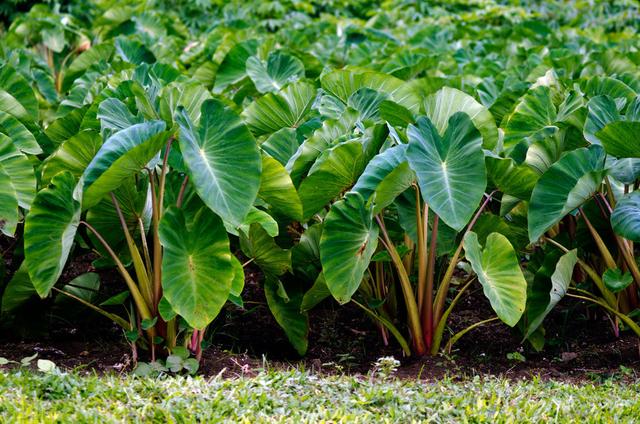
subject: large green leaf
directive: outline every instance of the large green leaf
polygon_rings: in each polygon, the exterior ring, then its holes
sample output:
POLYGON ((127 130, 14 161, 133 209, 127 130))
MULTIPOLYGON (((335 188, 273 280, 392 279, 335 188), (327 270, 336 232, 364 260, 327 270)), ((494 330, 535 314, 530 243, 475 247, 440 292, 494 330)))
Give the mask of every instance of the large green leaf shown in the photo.
POLYGON ((633 184, 640 176, 640 158, 632 158, 616 159, 610 156, 607 159, 607 168, 608 174, 623 184, 633 184))
POLYGON ((628 103, 637 95, 635 91, 623 82, 621 80, 607 76, 595 76, 586 81, 583 85, 583 91, 585 95, 591 98, 601 95, 607 95, 614 99, 625 99, 628 103))
POLYGON ((194 328, 203 329, 218 315, 228 298, 235 272, 232 262, 228 238, 222 221, 210 209, 203 207, 195 215, 193 222, 185 222, 183 210, 171 205, 164 213, 160 226, 160 240, 164 249, 162 261, 162 283, 163 293, 175 311, 179 314, 194 328))
POLYGON ((24 238, 25 261, 31 279, 36 290, 41 297, 46 297, 60 276, 69 255, 80 219, 81 208, 79 203, 74 197, 74 190, 76 186, 76 180, 70 172, 64 172, 55 176, 48 187, 38 192, 33 202, 25 223, 24 238))
POLYGON ((83 185, 83 194, 82 207, 86 209, 96 205, 107 194, 116 189, 129 177, 143 169, 154 156, 156 156, 168 138, 163 121, 152 121, 134 125, 116 133, 104 142, 85 170, 82 177, 83 185))
POLYGON ((274 240, 261 225, 255 223, 250 226, 248 234, 243 232, 240 235, 240 245, 244 254, 255 262, 266 275, 276 277, 281 275, 291 269, 291 251, 280 247, 276 244, 274 240))
POLYGON ((17 193, 12 183, 10 174, 0 166, 0 231, 11 238, 15 233, 19 217, 17 193))
POLYGON ((346 109, 342 115, 336 119, 328 119, 323 122, 322 127, 316 130, 313 135, 303 142, 293 156, 291 156, 286 165, 286 169, 290 172, 291 177, 294 184, 298 185, 303 176, 306 174, 319 156, 332 145, 351 134, 358 117, 357 112, 351 109, 346 109))
POLYGON ((211 93, 203 85, 193 82, 187 83, 173 83, 168 86, 163 88, 160 94, 160 115, 166 122, 173 122, 173 117, 179 106, 184 107, 187 113, 193 122, 198 122, 201 116, 202 104, 207 100, 212 98, 211 93))
POLYGON ((378 212, 391 203, 399 194, 403 192, 412 184, 415 179, 415 175, 408 165, 406 156, 407 144, 403 144, 388 149, 374 157, 368 164, 352 190, 361 194, 367 202, 375 193, 375 206, 374 213, 378 212))
POLYGON ((554 164, 541 176, 533 190, 528 211, 528 226, 530 241, 535 242, 552 226, 558 222, 567 214, 581 205, 597 191, 605 173, 604 167, 606 154, 603 147, 596 145, 590 147, 577 149, 567 154, 554 164))
POLYGON ((137 65, 144 63, 150 64, 156 61, 154 54, 143 44, 135 39, 125 38, 121 36, 115 40, 115 48, 116 54, 120 56, 125 61, 137 65))
POLYGON ((331 296, 331 293, 328 288, 324 279, 324 274, 321 272, 317 277, 314 283, 310 289, 305 293, 301 305, 301 311, 307 311, 313 308, 325 299, 331 296))
POLYGON ((443 134, 448 127, 451 116, 457 112, 463 112, 468 115, 482 136, 484 148, 492 150, 496 147, 498 140, 498 130, 494 119, 488 109, 471 96, 457 89, 448 87, 443 87, 437 92, 426 98, 424 102, 425 115, 429 118, 440 134, 443 134))
POLYGON ((325 219, 320 244, 320 255, 326 284, 336 300, 342 304, 349 302, 352 296, 358 288, 360 284, 378 243, 378 227, 373 222, 373 215, 372 206, 368 209, 362 196, 358 193, 350 192, 345 195, 344 199, 334 204, 325 219))
POLYGON ((268 93, 263 96, 252 103, 243 111, 243 116, 253 133, 257 136, 265 134, 270 134, 286 127, 297 127, 308 113, 312 104, 316 97, 316 89, 311 83, 300 81, 288 85, 283 89, 277 93, 268 93))
POLYGON ((304 355, 307 351, 308 343, 309 321, 306 313, 301 312, 302 294, 299 288, 295 288, 287 290, 287 299, 283 298, 280 293, 282 283, 272 277, 267 277, 264 284, 265 294, 268 305, 275 319, 285 332, 289 341, 300 355, 304 355))
POLYGON ((0 134, 0 168, 10 176, 10 183, 8 186, 2 185, 4 190, 8 190, 13 189, 19 206, 25 209, 29 209, 36 192, 36 179, 33 166, 28 157, 20 152, 6 135, 0 134))
POLYGON ((487 166, 487 172, 491 183, 503 193, 516 197, 522 200, 528 201, 539 176, 530 166, 525 163, 518 165, 512 158, 503 158, 491 156, 487 156, 485 161, 487 166))
MULTIPOLYGON (((87 272, 76 277, 61 287, 61 290, 87 302, 94 304, 98 297, 100 285, 100 278, 99 274, 92 272, 87 272)), ((55 298, 55 304, 60 307, 66 312, 76 313, 83 312, 77 308, 77 300, 62 295, 55 298)))
POLYGON ((37 293, 29 277, 29 274, 24 260, 18 269, 14 274, 3 290, 0 312, 4 315, 19 307, 32 297, 36 295, 37 293))
POLYGON ((504 144, 505 150, 509 150, 522 141, 534 141, 541 138, 544 138, 556 131, 559 128, 555 125, 557 114, 556 109, 552 100, 552 96, 551 89, 546 86, 539 86, 532 89, 522 97, 512 113, 505 118, 504 129, 504 144))
POLYGON ((32 154, 36 155, 42 153, 42 149, 34 136, 25 125, 12 115, 4 111, 0 110, 0 132, 11 138, 14 145, 21 151, 28 154, 32 154))
POLYGON ((215 78, 215 84, 214 91, 218 93, 222 92, 227 87, 240 81, 246 77, 246 62, 249 57, 255 55, 257 51, 258 42, 255 40, 248 40, 233 45, 232 42, 223 42, 213 58, 215 62, 220 61, 215 78), (218 60, 218 55, 225 55, 218 60))
POLYGON ((81 108, 72 110, 72 111, 50 123, 46 128, 45 133, 48 138, 54 145, 58 145, 65 141, 80 131, 84 118, 90 106, 89 104, 81 108))
POLYGON ((412 125, 408 127, 409 146, 406 153, 410 166, 416 173, 422 196, 432 210, 448 225, 459 231, 468 223, 482 198, 486 187, 487 180, 481 136, 468 115, 461 111, 451 116, 446 131, 442 137, 438 133, 436 128, 426 116, 418 118, 416 126, 412 125))
POLYGON ((477 236, 474 232, 468 232, 464 239, 465 254, 483 287, 483 292, 490 302, 492 307, 500 319, 511 327, 515 326, 520 319, 525 309, 527 289, 527 283, 520 268, 518 257, 512 246, 506 237, 498 233, 492 233, 487 237, 484 249, 480 246, 477 236))
POLYGON ((83 130, 62 143, 55 152, 44 161, 42 169, 42 181, 47 182, 58 173, 65 170, 71 172, 75 177, 79 178, 83 173, 102 145, 102 139, 97 131, 93 130, 83 130))
POLYGON ((239 235, 238 229, 248 235, 251 224, 259 224, 266 232, 270 237, 276 237, 279 233, 278 222, 268 213, 255 207, 252 207, 244 222, 237 229, 229 228, 228 223, 226 226, 228 232, 235 235, 239 235))
MULTIPOLYGON (((495 232, 504 235, 515 249, 519 251, 523 250, 529 243, 525 219, 516 216, 509 219, 490 213, 482 213, 474 225, 473 230, 478 236, 478 239, 481 244, 485 243, 486 239, 490 234, 495 232)), ((457 236, 457 232, 453 234, 454 242, 457 236)), ((438 234, 440 237, 440 230, 438 234)))
POLYGON ((633 277, 631 273, 627 272, 623 272, 619 269, 607 269, 603 274, 602 279, 605 287, 613 293, 618 293, 626 289, 629 285, 633 283, 633 277))
POLYGON ((615 121, 604 126, 596 135, 604 147, 607 153, 618 158, 640 158, 640 121, 615 121))
POLYGON ((142 122, 143 120, 141 116, 134 116, 126 105, 120 100, 116 98, 109 98, 99 103, 97 117, 100 121, 102 134, 106 138, 112 134, 129 127, 142 122))
POLYGON ((386 121, 391 125, 396 127, 403 128, 410 124, 415 123, 413 113, 406 108, 390 100, 383 100, 379 106, 379 112, 382 119, 386 121))
POLYGON ((235 255, 231 255, 231 261, 234 271, 234 276, 231 284, 230 291, 230 298, 234 296, 239 299, 241 299, 241 295, 244 288, 245 280, 245 275, 243 265, 235 255))
POLYGON ((299 194, 302 202, 305 219, 311 217, 331 201, 354 184, 366 165, 366 161, 360 141, 355 140, 340 144, 324 152, 315 164, 308 177, 304 179, 299 188, 299 194))
POLYGON ((192 182, 198 194, 207 206, 228 222, 237 227, 241 224, 254 202, 260 186, 261 159, 257 143, 238 115, 218 100, 208 100, 203 103, 199 125, 197 129, 184 108, 180 108, 175 118, 180 127, 180 148, 192 182))
POLYGON ((549 313, 565 295, 569 287, 572 277, 574 268, 577 262, 577 248, 566 253, 558 260, 555 270, 551 276, 550 280, 550 284, 542 284, 540 280, 533 283, 539 285, 534 287, 527 300, 527 318, 528 320, 525 338, 530 337, 540 326, 545 318, 549 313))
POLYGON ((640 192, 635 191, 621 198, 616 205, 611 217, 611 224, 614 231, 622 237, 635 242, 640 242, 640 192))
POLYGON ((411 111, 413 113, 417 113, 419 109, 420 97, 416 94, 409 84, 393 76, 368 70, 348 69, 340 69, 324 74, 320 79, 322 87, 325 91, 336 97, 346 104, 353 93, 362 88, 367 88, 389 96, 390 99, 411 111))
POLYGON ((39 109, 36 97, 28 81, 21 75, 8 65, 5 65, 0 68, 0 110, 11 114, 22 122, 38 122, 39 118, 39 109))
POLYGON ((304 76, 304 65, 298 58, 278 51, 269 54, 266 63, 255 56, 249 57, 246 62, 246 71, 260 93, 272 92, 280 90, 283 86, 304 76))
POLYGON ((322 231, 322 223, 317 223, 308 227, 301 235, 299 241, 292 249, 292 259, 293 273, 297 276, 302 277, 309 281, 313 281, 317 279, 318 273, 321 269, 320 254, 320 239, 322 231))
POLYGON ((294 220, 298 221, 302 220, 302 204, 299 195, 283 165, 273 158, 263 154, 262 161, 262 171, 260 187, 258 196, 266 202, 278 213, 289 217, 294 220))
POLYGON ((348 107, 358 111, 360 116, 359 119, 363 122, 367 122, 371 121, 376 122, 380 122, 380 111, 379 111, 381 103, 388 99, 386 94, 385 94, 369 88, 364 87, 355 91, 349 98, 347 102, 348 107))
POLYGON ((271 134, 265 142, 261 144, 261 149, 283 165, 286 165, 289 160, 297 151, 300 146, 300 142, 298 141, 296 129, 291 128, 284 128, 272 134, 271 134))
POLYGON ((593 144, 601 144, 600 140, 597 138, 596 133, 606 126, 610 122, 621 120, 622 118, 618 110, 614 98, 604 95, 592 97, 588 103, 588 114, 584 126, 584 136, 586 140, 593 144))

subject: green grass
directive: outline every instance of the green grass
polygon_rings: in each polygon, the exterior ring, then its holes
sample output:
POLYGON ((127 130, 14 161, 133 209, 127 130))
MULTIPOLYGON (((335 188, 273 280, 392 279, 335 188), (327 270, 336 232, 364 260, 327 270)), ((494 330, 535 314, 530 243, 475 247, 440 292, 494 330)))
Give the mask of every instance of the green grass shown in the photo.
POLYGON ((402 380, 387 380, 348 376, 322 377, 299 371, 270 371, 251 378, 234 379, 190 377, 140 378, 111 375, 101 376, 83 376, 73 373, 40 373, 15 371, 0 374, 0 422, 14 423, 25 422, 159 422, 316 422, 320 421, 345 422, 559 422, 633 422, 640 416, 639 381, 634 383, 606 382, 602 384, 574 384, 534 380, 520 381, 491 378, 476 378, 461 382, 445 380, 433 383, 402 380))

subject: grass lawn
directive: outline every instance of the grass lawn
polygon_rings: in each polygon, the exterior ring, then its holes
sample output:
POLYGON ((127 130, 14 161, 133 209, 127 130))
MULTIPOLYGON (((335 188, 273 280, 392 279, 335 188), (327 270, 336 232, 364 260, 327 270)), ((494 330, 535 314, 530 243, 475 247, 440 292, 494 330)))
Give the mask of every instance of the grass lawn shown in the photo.
POLYGON ((634 422, 640 417, 639 382, 606 381, 600 384, 547 382, 536 379, 519 381, 491 378, 475 378, 460 382, 446 380, 431 382, 350 376, 319 376, 299 371, 267 371, 255 377, 237 379, 189 377, 145 378, 111 375, 100 376, 61 372, 37 373, 30 371, 0 372, 0 421, 8 423, 33 422, 59 422, 63 423, 106 422, 295 422, 448 422, 634 422))

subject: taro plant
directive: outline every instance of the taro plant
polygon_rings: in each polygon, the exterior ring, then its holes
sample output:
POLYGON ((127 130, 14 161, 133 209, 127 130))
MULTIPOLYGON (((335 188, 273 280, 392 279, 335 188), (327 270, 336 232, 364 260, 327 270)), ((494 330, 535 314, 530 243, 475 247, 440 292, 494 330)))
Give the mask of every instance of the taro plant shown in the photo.
POLYGON ((366 303, 355 301, 381 322, 382 326, 396 337, 408 354, 410 350, 415 354, 437 353, 440 349, 449 315, 462 295, 477 278, 498 317, 475 323, 450 338, 450 346, 469 330, 498 318, 510 326, 515 326, 524 312, 527 286, 512 244, 494 222, 497 231, 487 230, 492 224, 485 224, 480 238, 473 230, 479 218, 504 224, 502 231, 507 234, 509 226, 497 217, 484 217, 496 192, 487 192, 487 169, 483 147, 495 148, 497 130, 488 111, 468 95, 454 89, 446 88, 426 98, 423 106, 429 116, 418 116, 414 124, 411 112, 390 101, 384 106, 396 116, 405 116, 406 142, 401 141, 404 136, 372 158, 351 190, 343 199, 333 204, 323 223, 320 250, 324 281, 330 293, 341 303, 349 302, 358 289, 368 294, 366 303), (404 304, 411 346, 394 323, 394 305, 404 304), (452 285, 459 265, 464 258, 470 263, 472 271, 461 284, 452 285), (394 299, 396 290, 401 293, 402 301, 394 299), (452 288, 456 294, 447 305, 452 288))
MULTIPOLYGON (((25 261, 31 281, 40 296, 47 296, 55 285, 69 256, 79 228, 87 229, 88 235, 115 265, 126 284, 133 305, 125 318, 95 305, 88 305, 127 329, 129 339, 149 348, 154 359, 156 345, 164 342, 170 351, 179 343, 179 336, 198 356, 204 331, 232 295, 239 296, 244 280, 243 267, 231 252, 226 227, 238 228, 249 213, 259 188, 261 164, 257 143, 238 115, 217 100, 205 100, 199 109, 187 110, 180 106, 176 109, 175 126, 168 130, 165 121, 146 120, 132 114, 124 103, 114 97, 99 103, 98 114, 105 140, 93 136, 95 154, 83 156, 83 152, 69 149, 71 156, 64 159, 85 165, 77 168, 79 175, 66 170, 54 174, 48 186, 37 194, 25 222, 25 261), (129 270, 111 242, 119 239, 112 234, 120 231, 133 272, 129 270), (169 165, 173 154, 183 173, 169 165), (188 325, 180 325, 180 318, 188 325)), ((44 171, 55 164, 54 159, 62 159, 54 154, 44 171)), ((107 305, 122 302, 123 296, 107 301, 107 305)))
POLYGON ((637 163, 639 154, 634 135, 638 125, 637 118, 638 99, 618 80, 608 79, 609 87, 617 87, 621 89, 615 97, 605 94, 592 96, 586 105, 587 113, 583 128, 584 138, 590 145, 569 151, 543 173, 534 188, 528 210, 528 228, 531 242, 541 240, 550 246, 545 250, 557 249, 563 254, 551 275, 552 289, 546 301, 543 295, 531 309, 533 315, 527 323, 526 337, 533 335, 544 317, 565 294, 601 306, 612 318, 613 331, 618 334, 621 325, 640 336, 640 328, 635 319, 638 309, 638 293, 640 273, 633 243, 638 240, 637 224, 638 220, 637 193, 638 170, 637 163), (581 271, 572 285, 572 271, 576 263, 581 271))
POLYGON ((72 296, 124 326, 130 339, 156 353, 157 342, 172 348, 184 343, 198 354, 205 328, 227 300, 241 305, 242 269, 248 262, 261 273, 266 303, 297 351, 304 354, 308 346, 309 310, 331 295, 341 303, 353 300, 375 319, 386 342, 391 335, 413 354, 434 353, 459 339, 465 329, 447 338, 447 322, 462 297, 478 281, 500 321, 516 327, 538 349, 543 341, 543 321, 565 293, 595 302, 607 310, 615 331, 635 325, 640 275, 635 259, 637 192, 638 59, 631 5, 508 5, 491 6, 391 2, 371 16, 362 4, 341 8, 319 2, 228 2, 196 8, 101 0, 88 8, 71 1, 66 15, 41 4, 11 23, 0 42, 0 225, 3 253, 12 258, 9 283, 3 288, 3 315, 34 294, 72 296), (92 274, 64 285, 57 281, 77 253, 94 252, 96 269, 116 267, 128 289, 105 300, 102 292, 113 287, 92 274), (566 22, 581 23, 579 32, 566 22))

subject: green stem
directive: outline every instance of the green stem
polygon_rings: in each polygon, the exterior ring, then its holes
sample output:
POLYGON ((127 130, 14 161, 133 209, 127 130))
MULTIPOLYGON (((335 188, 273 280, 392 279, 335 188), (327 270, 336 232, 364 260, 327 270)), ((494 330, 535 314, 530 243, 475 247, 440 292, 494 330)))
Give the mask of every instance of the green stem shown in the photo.
POLYGON ((168 159, 172 144, 174 140, 174 136, 171 136, 168 140, 166 146, 163 161, 160 177, 159 184, 159 193, 158 197, 159 213, 159 218, 162 218, 165 191, 166 177, 168 170, 168 159))
POLYGON ((113 203, 123 231, 133 263, 135 272, 138 279, 138 283, 141 289, 141 292, 151 310, 153 304, 152 302, 153 298, 148 273, 142 258, 133 238, 130 233, 129 229, 119 204, 114 194, 110 192, 111 198, 113 203))
POLYGON ((603 240, 584 212, 582 208, 579 208, 580 213, 602 256, 606 265, 610 269, 616 269, 617 265, 611 254, 609 250, 606 246, 603 240))
POLYGON ((387 232, 382 218, 378 215, 375 216, 383 235, 383 242, 389 253, 398 274, 407 310, 409 325, 412 335, 415 353, 420 356, 424 355, 426 351, 424 344, 423 336, 417 304, 413 291, 410 280, 399 255, 387 232))
POLYGON ((472 276, 468 281, 458 292, 452 301, 449 306, 443 314, 435 330, 434 335, 433 341, 430 352, 432 356, 433 355, 437 354, 440 348, 446 324, 449 316, 452 312, 458 302, 461 298, 463 293, 468 289, 473 282, 477 276, 472 276))
POLYGON ((424 307, 425 293, 426 289, 427 259, 427 235, 425 229, 428 225, 428 205, 424 204, 424 210, 421 206, 420 193, 416 187, 416 214, 417 236, 418 273, 417 297, 418 303, 418 308, 421 314, 424 307))
POLYGON ((426 288, 424 307, 422 314, 423 331, 425 332, 425 342, 429 350, 432 344, 434 327, 433 314, 433 299, 435 272, 435 264, 437 241, 439 221, 439 217, 435 215, 431 235, 430 246, 429 246, 426 288))
POLYGON ((176 318, 173 318, 167 322, 167 335, 166 340, 167 346, 170 350, 176 346, 177 332, 177 325, 176 318))
POLYGON ((451 279, 463 248, 464 237, 472 230, 479 217, 490 201, 495 191, 493 191, 487 196, 482 204, 469 224, 448 266, 444 276, 437 290, 434 308, 434 322, 436 326, 439 325, 444 307, 451 279))
POLYGON ((85 221, 80 221, 80 223, 86 226, 95 236, 105 248, 113 260, 129 289, 142 318, 145 319, 151 319, 151 314, 146 303, 135 282, 118 257, 103 237, 99 233, 97 230, 85 221))
POLYGON ((143 247, 143 251, 145 263, 146 268, 148 272, 148 278, 151 282, 153 278, 152 271, 152 263, 149 248, 147 241, 144 224, 141 218, 139 216, 137 219, 141 238, 141 242, 143 247))
POLYGON ((161 295, 161 279, 162 251, 162 247, 159 238, 159 210, 156 191, 154 181, 155 183, 154 172, 149 173, 150 178, 152 201, 152 218, 153 240, 153 282, 154 306, 159 303, 161 295))
POLYGON ((176 202, 176 206, 181 209, 183 201, 186 188, 187 185, 189 180, 189 176, 187 174, 184 178, 180 188, 178 196, 176 202))
POLYGON ((407 269, 407 274, 411 275, 413 272, 413 264, 415 255, 415 251, 416 247, 413 241, 408 234, 405 233, 404 238, 404 243, 408 249, 408 253, 404 256, 403 261, 406 271, 407 269))
POLYGON ((60 65, 59 71, 56 74, 54 70, 55 80, 55 86, 57 93, 61 93, 64 74, 63 70, 66 65, 67 62, 73 54, 79 51, 76 47, 70 51, 63 59, 60 65))

